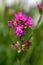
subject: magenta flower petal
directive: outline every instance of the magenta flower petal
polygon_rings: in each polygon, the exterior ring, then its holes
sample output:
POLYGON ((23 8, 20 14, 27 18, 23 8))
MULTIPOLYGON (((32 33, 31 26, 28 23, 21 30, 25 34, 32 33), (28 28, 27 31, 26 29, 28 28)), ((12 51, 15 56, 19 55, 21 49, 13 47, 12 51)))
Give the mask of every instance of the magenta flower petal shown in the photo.
POLYGON ((22 12, 19 12, 18 14, 19 20, 22 20, 23 16, 22 12))
POLYGON ((17 17, 19 16, 15 13, 14 16, 17 17))
POLYGON ((33 45, 31 43, 31 41, 28 41, 27 45, 26 43, 25 46, 24 51, 28 51, 29 46, 33 45))
POLYGON ((19 21, 19 20, 18 16, 16 19, 15 17, 15 21, 19 21))
POLYGON ((18 13, 17 15, 15 12, 14 17, 15 15, 15 21, 19 21, 18 13))
POLYGON ((20 33, 19 34, 17 31, 16 36, 21 36, 20 33))
POLYGON ((32 29, 32 26, 29 26, 30 29, 32 29))
POLYGON ((24 27, 19 25, 18 24, 15 28, 15 30, 16 36, 20 36, 24 34, 24 27))
POLYGON ((31 30, 34 24, 34 22, 30 16, 29 16, 26 23, 26 26, 30 28, 31 30))
POLYGON ((13 22, 11 20, 9 23, 10 28, 11 27, 13 26, 13 22))
POLYGON ((18 47, 17 43, 13 44, 12 43, 12 47, 15 49, 18 49, 18 47))
POLYGON ((43 4, 39 4, 38 7, 39 9, 43 9, 43 4))
POLYGON ((17 14, 20 15, 22 16, 22 12, 21 11, 17 14))
POLYGON ((29 42, 25 45, 30 46, 32 45, 31 42, 32 41, 27 41, 29 42))
POLYGON ((24 14, 22 20, 24 21, 28 20, 26 18, 26 14, 25 16, 24 14))
POLYGON ((15 45, 12 47, 15 49, 17 49, 17 46, 15 45))
POLYGON ((15 20, 18 21, 26 21, 26 15, 23 15, 22 11, 21 13, 20 11, 17 15, 15 12, 14 17, 15 15, 15 20))

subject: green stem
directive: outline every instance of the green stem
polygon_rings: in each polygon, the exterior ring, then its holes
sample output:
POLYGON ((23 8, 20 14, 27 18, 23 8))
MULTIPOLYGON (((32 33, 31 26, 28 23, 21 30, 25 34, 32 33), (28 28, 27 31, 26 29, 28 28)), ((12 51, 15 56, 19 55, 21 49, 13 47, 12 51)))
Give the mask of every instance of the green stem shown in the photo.
POLYGON ((21 65, 21 59, 19 59, 19 65, 21 65))
MULTIPOLYGON (((40 15, 38 22, 36 26, 33 30, 33 34, 34 32, 34 30, 38 27, 42 17, 42 15, 40 15)), ((33 37, 32 33, 30 37, 29 38, 30 41, 31 37, 33 37)))
POLYGON ((41 20, 42 16, 42 14, 41 14, 37 24, 36 26, 38 26, 41 20))
POLYGON ((21 52, 19 55, 19 65, 22 65, 21 58, 21 52))
MULTIPOLYGON (((21 62, 21 53, 20 51, 19 58, 19 65, 23 64, 21 62)), ((20 37, 20 42, 21 40, 21 35, 20 37)))

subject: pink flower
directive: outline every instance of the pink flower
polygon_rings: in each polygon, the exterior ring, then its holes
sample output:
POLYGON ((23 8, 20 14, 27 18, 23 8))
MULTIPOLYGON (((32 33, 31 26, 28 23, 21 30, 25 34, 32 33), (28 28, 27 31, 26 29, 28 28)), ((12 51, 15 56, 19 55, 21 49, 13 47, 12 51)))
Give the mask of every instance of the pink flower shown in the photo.
POLYGON ((24 26, 17 25, 16 27, 15 25, 15 30, 16 36, 21 36, 25 34, 24 30, 24 26))
POLYGON ((28 43, 26 45, 27 47, 32 45, 30 40, 29 42, 28 40, 28 43))
POLYGON ((18 49, 20 45, 18 41, 17 42, 12 44, 11 46, 15 49, 17 50, 18 49))
POLYGON ((26 34, 25 30, 28 26, 31 30, 32 29, 34 22, 30 16, 29 16, 27 20, 26 15, 23 15, 22 11, 21 13, 20 11, 17 15, 16 13, 14 14, 15 18, 14 22, 10 21, 9 24, 9 26, 14 28, 16 36, 21 36, 26 34))
POLYGON ((27 41, 29 42, 25 44, 24 51, 28 51, 29 47, 32 45, 31 42, 32 41, 27 41))
MULTIPOLYGON (((24 44, 26 43, 21 44, 21 47, 20 44, 18 41, 14 44, 14 42, 11 46, 18 51, 20 50, 23 51, 28 51, 29 47, 32 45, 30 40, 29 42, 28 40, 28 43, 24 44)), ((21 43, 22 43, 22 42, 21 41, 21 43)))
POLYGON ((24 14, 21 12, 17 13, 19 14, 14 14, 16 22, 17 21, 26 21, 26 15, 22 15, 24 14))
POLYGON ((14 17, 15 15, 15 21, 19 21, 18 13, 17 15, 15 12, 14 17))
POLYGON ((28 20, 26 18, 26 14, 25 16, 24 14, 22 20, 24 21, 28 20))
POLYGON ((43 9, 43 4, 39 4, 38 7, 39 9, 43 9))
POLYGON ((13 26, 13 22, 11 20, 9 23, 10 28, 11 27, 13 26))
POLYGON ((14 49, 18 49, 18 48, 17 44, 14 44, 13 47, 14 49))
POLYGON ((30 16, 29 16, 26 22, 26 26, 30 28, 31 30, 34 24, 34 22, 30 16))

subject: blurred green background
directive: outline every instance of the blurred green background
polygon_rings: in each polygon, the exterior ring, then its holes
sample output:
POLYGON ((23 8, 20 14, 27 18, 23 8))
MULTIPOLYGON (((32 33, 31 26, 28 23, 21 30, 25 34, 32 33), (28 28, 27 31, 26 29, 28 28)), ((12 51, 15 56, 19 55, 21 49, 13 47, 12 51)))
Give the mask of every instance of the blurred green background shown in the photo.
MULTIPOLYGON (((16 12, 17 12, 21 11, 27 15, 28 17, 30 15, 33 19, 35 22, 34 28, 32 29, 35 29, 31 32, 33 32, 33 37, 31 38, 32 44, 33 45, 29 48, 28 52, 27 52, 22 56, 24 57, 20 56, 22 57, 21 61, 22 65, 43 65, 43 14, 41 20, 38 26, 36 23, 40 17, 40 15, 39 11, 37 7, 32 8, 30 11, 26 12, 22 9, 21 10, 20 4, 16 4, 12 6, 14 7, 6 7, 3 1, 1 6, 0 4, 0 65, 19 65, 18 54, 13 48, 12 50, 11 44, 12 44, 10 40, 12 37, 13 41, 15 40, 16 41, 17 40, 14 35, 14 32, 10 30, 12 29, 9 29, 8 25, 9 21, 14 19, 13 15, 15 11, 16 12), (37 18, 38 18, 38 19, 37 20, 37 18), (37 25, 37 26, 36 27, 36 25, 37 25)), ((30 34, 31 34, 31 33, 30 32, 30 34)), ((29 35, 29 34, 28 33, 28 35, 29 35)))

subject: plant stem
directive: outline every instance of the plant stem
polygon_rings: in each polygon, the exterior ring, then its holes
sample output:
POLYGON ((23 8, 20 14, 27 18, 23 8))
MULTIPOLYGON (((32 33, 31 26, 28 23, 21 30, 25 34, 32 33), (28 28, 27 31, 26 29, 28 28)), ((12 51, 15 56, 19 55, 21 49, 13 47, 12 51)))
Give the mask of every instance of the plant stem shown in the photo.
MULTIPOLYGON (((21 53, 20 51, 19 58, 19 64, 21 65, 21 53)), ((21 35, 20 37, 20 42, 21 40, 21 35)))
POLYGON ((41 14, 37 24, 36 26, 38 26, 41 20, 42 16, 42 14, 41 14))
MULTIPOLYGON (((34 34, 34 30, 38 27, 42 17, 42 13, 39 18, 38 22, 36 26, 33 30, 33 32, 34 34)), ((29 38, 30 41, 31 37, 33 37, 32 33, 30 37, 29 38)))
POLYGON ((17 59, 19 64, 20 65, 22 65, 20 54, 19 52, 19 55, 17 59))
POLYGON ((19 59, 19 65, 21 65, 21 59, 19 59))

